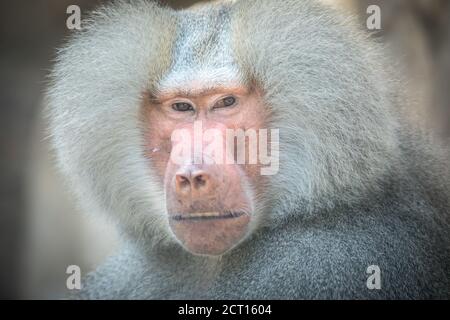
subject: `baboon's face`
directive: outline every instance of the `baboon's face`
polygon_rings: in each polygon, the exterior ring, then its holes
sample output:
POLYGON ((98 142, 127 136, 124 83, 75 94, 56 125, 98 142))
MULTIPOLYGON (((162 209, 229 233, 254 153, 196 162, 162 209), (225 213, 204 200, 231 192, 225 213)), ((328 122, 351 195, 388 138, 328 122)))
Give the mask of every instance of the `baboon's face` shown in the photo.
POLYGON ((249 233, 254 215, 254 197, 259 191, 264 179, 260 174, 259 164, 249 160, 257 150, 250 147, 250 138, 240 145, 234 136, 238 129, 257 132, 264 127, 266 115, 258 90, 237 86, 213 88, 190 88, 181 92, 177 90, 162 93, 148 98, 144 110, 146 133, 147 154, 150 164, 156 171, 164 188, 166 196, 166 208, 170 227, 175 236, 187 250, 195 254, 220 255, 236 245, 249 233), (239 152, 244 152, 244 163, 239 162, 239 152))

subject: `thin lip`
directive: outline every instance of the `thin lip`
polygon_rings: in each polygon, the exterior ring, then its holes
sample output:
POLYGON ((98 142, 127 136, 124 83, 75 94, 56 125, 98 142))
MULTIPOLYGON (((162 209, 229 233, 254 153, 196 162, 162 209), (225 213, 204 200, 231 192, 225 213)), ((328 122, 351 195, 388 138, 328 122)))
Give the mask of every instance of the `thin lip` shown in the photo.
POLYGON ((211 220, 232 219, 240 217, 246 214, 244 211, 228 211, 223 213, 219 212, 207 212, 199 213, 179 214, 173 215, 170 217, 172 220, 179 221, 192 221, 211 220))

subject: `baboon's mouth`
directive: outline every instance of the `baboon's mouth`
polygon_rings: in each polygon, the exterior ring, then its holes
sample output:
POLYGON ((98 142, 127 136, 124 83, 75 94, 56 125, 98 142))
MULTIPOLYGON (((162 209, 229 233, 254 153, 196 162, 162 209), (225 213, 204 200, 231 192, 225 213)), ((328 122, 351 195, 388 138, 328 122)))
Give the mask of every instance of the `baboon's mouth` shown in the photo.
POLYGON ((214 212, 188 213, 172 215, 171 219, 176 221, 195 220, 209 220, 226 219, 230 219, 237 218, 246 214, 244 211, 228 211, 226 212, 214 212))

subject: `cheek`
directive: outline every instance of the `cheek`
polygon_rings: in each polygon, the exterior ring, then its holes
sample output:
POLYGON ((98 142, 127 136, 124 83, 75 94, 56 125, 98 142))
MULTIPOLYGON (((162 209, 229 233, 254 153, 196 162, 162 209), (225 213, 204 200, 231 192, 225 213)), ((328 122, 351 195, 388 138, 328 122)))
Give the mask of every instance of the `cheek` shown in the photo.
MULTIPOLYGON (((261 169, 263 166, 260 162, 260 154, 267 154, 271 148, 270 130, 267 124, 270 116, 267 108, 263 104, 259 96, 252 96, 243 104, 240 107, 242 111, 233 118, 227 119, 226 127, 236 130, 242 129, 243 131, 255 132, 255 135, 253 147, 256 147, 256 155, 252 156, 256 159, 257 164, 252 164, 248 163, 250 156, 250 150, 253 150, 250 144, 250 138, 246 138, 245 143, 244 151, 246 159, 246 163, 241 166, 252 186, 252 189, 257 193, 261 193, 263 192, 262 188, 268 180, 267 176, 261 175, 261 169), (261 147, 260 142, 261 137, 258 135, 262 134, 259 129, 267 129, 268 135, 266 141, 268 145, 264 149, 268 150, 260 150, 261 147)), ((236 156, 239 152, 236 144, 234 149, 235 161, 237 160, 236 156)))
POLYGON ((155 169, 157 175, 161 182, 163 181, 168 161, 169 161, 171 149, 171 134, 176 124, 171 121, 166 119, 161 113, 151 108, 144 109, 143 125, 145 129, 145 133, 144 138, 146 151, 145 154, 150 161, 151 166, 155 169))
POLYGON ((270 116, 268 108, 266 108, 262 99, 259 94, 254 94, 249 97, 241 108, 240 117, 239 121, 238 126, 244 129, 253 129, 257 130, 262 129, 266 129, 267 127, 268 120, 270 116))

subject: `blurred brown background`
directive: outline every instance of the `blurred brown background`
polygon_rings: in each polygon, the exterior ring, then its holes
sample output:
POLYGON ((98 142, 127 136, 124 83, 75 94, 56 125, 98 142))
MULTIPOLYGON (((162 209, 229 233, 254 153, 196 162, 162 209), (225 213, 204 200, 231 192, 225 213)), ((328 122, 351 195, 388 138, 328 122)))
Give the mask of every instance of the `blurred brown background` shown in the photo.
MULTIPOLYGON (((1 1, 0 7, 0 160, 0 299, 55 297, 65 287, 66 267, 71 264, 79 265, 84 272, 93 269, 116 245, 116 236, 113 227, 100 217, 80 214, 61 180, 52 168, 51 156, 45 136, 45 125, 41 115, 46 75, 51 66, 56 48, 70 32, 66 27, 66 8, 73 4, 79 5, 84 14, 104 0, 19 0, 15 1, 1 1)), ((320 0, 359 17, 363 27, 367 18, 366 10, 368 5, 375 4, 381 6, 382 30, 371 34, 392 45, 398 57, 406 66, 407 87, 413 102, 417 121, 430 126, 445 140, 450 134, 450 0, 320 0)), ((166 2, 175 7, 188 6, 197 1, 174 1, 166 2)))

